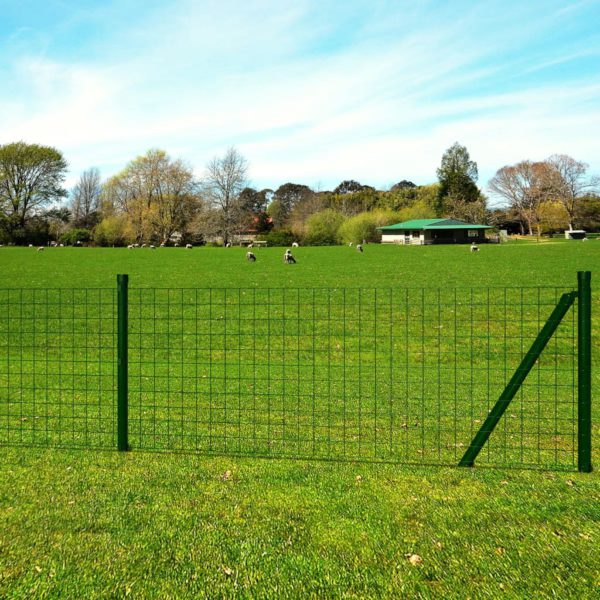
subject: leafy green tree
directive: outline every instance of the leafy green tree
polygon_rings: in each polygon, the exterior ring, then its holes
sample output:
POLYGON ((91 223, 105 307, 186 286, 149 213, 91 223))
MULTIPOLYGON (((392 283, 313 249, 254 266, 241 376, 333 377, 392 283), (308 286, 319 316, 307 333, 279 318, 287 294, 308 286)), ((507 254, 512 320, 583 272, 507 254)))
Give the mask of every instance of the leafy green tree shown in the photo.
POLYGON ((579 199, 575 212, 575 217, 577 224, 587 231, 600 231, 600 196, 591 194, 579 199))
POLYGON ((287 183, 282 185, 275 191, 268 211, 270 216, 276 221, 276 227, 286 223, 292 211, 298 203, 308 200, 315 193, 308 186, 301 184, 287 183))
POLYGON ((67 163, 60 151, 52 147, 22 142, 18 142, 0 146, 0 224, 6 231, 10 238, 15 238, 18 230, 24 237, 29 220, 40 213, 42 208, 65 197, 68 193, 62 186, 66 175, 67 163))
POLYGON ((412 182, 407 180, 403 180, 393 185, 389 190, 393 192, 401 190, 414 188, 418 187, 412 182))
POLYGON ((374 188, 370 186, 360 184, 360 183, 354 180, 343 180, 333 191, 334 194, 346 194, 358 192, 362 191, 367 189, 374 190, 374 188))
POLYGON ((260 191, 250 187, 246 187, 240 193, 236 205, 237 214, 235 218, 240 228, 248 227, 253 229, 260 233, 265 232, 270 230, 272 224, 266 211, 267 205, 267 198, 272 191, 268 189, 264 189, 260 191))
POLYGON ((441 214, 451 212, 454 205, 481 201, 480 192, 477 186, 478 170, 476 162, 472 161, 466 148, 455 142, 443 155, 441 165, 437 170, 439 184, 437 212, 441 214))

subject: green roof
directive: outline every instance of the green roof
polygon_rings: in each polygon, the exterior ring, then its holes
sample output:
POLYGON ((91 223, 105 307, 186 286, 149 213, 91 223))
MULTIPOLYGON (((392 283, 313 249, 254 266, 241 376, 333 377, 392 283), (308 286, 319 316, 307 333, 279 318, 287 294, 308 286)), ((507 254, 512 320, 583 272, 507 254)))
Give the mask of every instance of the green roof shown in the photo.
POLYGON ((391 225, 378 227, 377 230, 442 230, 465 229, 489 229, 492 227, 484 225, 467 223, 463 221, 452 219, 441 219, 423 219, 411 220, 391 225))

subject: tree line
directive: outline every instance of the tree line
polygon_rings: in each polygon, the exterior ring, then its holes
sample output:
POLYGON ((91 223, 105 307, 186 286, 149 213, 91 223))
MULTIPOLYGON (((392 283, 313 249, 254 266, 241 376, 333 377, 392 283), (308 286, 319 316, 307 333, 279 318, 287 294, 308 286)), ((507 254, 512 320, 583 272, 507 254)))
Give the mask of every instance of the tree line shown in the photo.
POLYGON ((248 182, 248 161, 234 147, 209 162, 200 178, 186 161, 173 158, 161 149, 152 149, 129 162, 122 171, 103 181, 98 168, 87 169, 70 191, 64 188, 68 165, 62 153, 54 147, 18 142, 0 146, 0 244, 44 244, 52 240, 68 244, 92 243, 109 247, 142 242, 159 244, 196 243, 224 244, 259 236, 274 245, 287 245, 294 241, 317 245, 379 240, 377 227, 410 219, 445 217, 492 225, 525 234, 546 233, 569 228, 600 229, 600 201, 597 178, 588 175, 588 165, 567 155, 554 155, 539 163, 526 160, 500 168, 488 184, 488 190, 505 203, 501 208, 490 208, 489 201, 477 184, 478 168, 465 147, 456 143, 443 154, 435 183, 418 186, 405 178, 384 191, 347 179, 332 190, 315 190, 305 184, 288 182, 275 189, 254 189, 248 182))

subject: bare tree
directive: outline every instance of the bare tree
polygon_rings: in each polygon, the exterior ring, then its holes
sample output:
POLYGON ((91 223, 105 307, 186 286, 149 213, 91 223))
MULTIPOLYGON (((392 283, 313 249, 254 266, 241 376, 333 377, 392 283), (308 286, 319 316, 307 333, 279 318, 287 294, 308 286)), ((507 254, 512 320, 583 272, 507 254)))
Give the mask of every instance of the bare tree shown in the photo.
POLYGON ((206 196, 210 203, 219 210, 220 216, 219 231, 224 243, 228 242, 235 231, 239 228, 240 212, 238 202, 240 194, 247 184, 247 174, 248 164, 246 159, 232 146, 227 151, 223 157, 215 157, 207 164, 204 180, 204 187, 206 196))
POLYGON ((552 186, 555 194, 555 198, 564 206, 568 216, 569 228, 573 229, 574 217, 578 199, 594 191, 597 184, 596 179, 586 177, 587 172, 589 165, 564 154, 555 154, 548 158, 547 162, 551 168, 550 173, 551 178, 548 184, 552 186))
POLYGON ((545 162, 521 161, 515 165, 502 167, 489 182, 488 187, 495 194, 505 199, 509 205, 518 215, 527 228, 529 235, 533 235, 533 226, 539 227, 539 208, 542 203, 552 198, 552 188, 549 184, 551 177, 549 173, 549 165, 545 162))
POLYGON ((79 180, 71 192, 71 208, 72 220, 75 226, 87 228, 93 227, 97 223, 100 209, 100 200, 102 188, 101 184, 100 171, 96 168, 90 168, 82 173, 79 180))

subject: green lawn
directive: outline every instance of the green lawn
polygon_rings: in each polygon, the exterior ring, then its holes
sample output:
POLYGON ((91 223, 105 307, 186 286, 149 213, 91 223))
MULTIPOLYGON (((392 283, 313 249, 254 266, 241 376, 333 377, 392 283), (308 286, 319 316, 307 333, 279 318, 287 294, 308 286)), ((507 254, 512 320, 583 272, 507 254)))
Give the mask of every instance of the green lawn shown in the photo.
MULTIPOLYGON (((595 597, 600 591, 600 560, 596 548, 600 535, 600 481, 596 474, 478 468, 470 470, 354 462, 346 463, 188 454, 51 449, 8 446, 3 448, 0 475, 0 597, 181 597, 498 597, 595 597)), ((214 404, 215 439, 251 440, 250 447, 214 445, 213 452, 254 451, 262 436, 242 421, 256 395, 240 391, 239 380, 254 376, 259 383, 282 379, 287 389, 270 388, 268 398, 294 397, 293 407, 269 421, 273 457, 279 448, 293 448, 289 455, 328 455, 298 444, 299 432, 314 431, 315 419, 304 421, 314 406, 301 405, 303 384, 314 392, 317 378, 332 373, 333 389, 327 397, 348 396, 346 424, 354 430, 337 439, 364 439, 363 452, 353 445, 345 458, 391 458, 377 453, 373 435, 390 439, 388 450, 409 437, 410 424, 392 440, 381 401, 392 387, 371 388, 370 381, 409 367, 437 382, 441 359, 491 366, 494 373, 515 362, 484 346, 475 354, 450 335, 438 344, 429 364, 417 345, 407 347, 408 363, 396 362, 381 375, 372 364, 393 354, 393 344, 380 335, 405 316, 389 289, 411 289, 411 301, 455 298, 454 289, 492 289, 492 334, 498 336, 512 324, 499 316, 501 310, 537 323, 539 316, 519 311, 509 288, 516 286, 574 287, 576 270, 598 271, 600 244, 556 242, 483 246, 477 255, 462 247, 367 247, 362 255, 350 248, 298 248, 298 265, 282 265, 282 249, 259 249, 256 265, 244 262, 245 249, 57 249, 0 248, 0 288, 26 288, 25 299, 46 298, 43 287, 114 288, 116 273, 129 273, 132 288, 213 288, 211 324, 226 304, 235 329, 211 331, 231 341, 226 347, 208 346, 214 370, 206 375, 215 393, 232 394, 238 405, 214 404), (272 348, 266 346, 266 331, 257 341, 269 359, 292 338, 298 340, 292 369, 265 375, 242 357, 249 349, 241 323, 249 313, 243 299, 252 296, 252 328, 262 319, 254 303, 269 287, 289 303, 313 308, 307 289, 333 295, 333 311, 340 310, 340 293, 381 311, 374 326, 361 310, 346 324, 345 357, 335 356, 337 341, 314 336, 314 329, 302 330, 305 313, 297 309, 283 331, 271 331, 272 348), (352 347, 365 365, 358 379, 344 378, 316 363, 305 371, 300 357, 316 355, 315 348, 353 373, 352 347), (235 389, 215 387, 225 374, 234 375, 235 389), (352 381, 370 384, 356 395, 352 381)), ((155 446, 167 450, 192 431, 185 426, 195 420, 185 398, 204 381, 199 357, 193 353, 200 333, 185 329, 188 305, 190 290, 165 297, 167 314, 181 319, 181 328, 153 334, 155 340, 176 339, 178 346, 145 354, 141 336, 131 335, 134 358, 133 402, 138 408, 138 447, 155 446), (170 365, 165 375, 183 399, 181 406, 160 405, 169 412, 158 431, 161 445, 144 430, 151 418, 143 406, 169 395, 145 369, 162 358, 170 365), (146 375, 153 386, 144 388, 146 375)), ((155 326, 157 292, 132 290, 134 334, 155 326)), ((441 462, 452 463, 463 447, 446 448, 445 426, 430 439, 425 434, 409 450, 416 463, 435 456, 417 452, 445 448, 441 462)), ((522 403, 517 418, 528 424, 525 433, 546 434, 539 418, 546 398, 534 391, 522 403)), ((439 395, 417 394, 419 424, 439 422, 439 395)), ((494 396, 496 380, 479 377, 475 371, 473 398, 483 407, 494 396)), ((76 330, 62 337, 63 347, 55 349, 67 363, 76 364, 76 330)), ((551 352, 550 375, 573 363, 560 352, 567 331, 551 352)), ((83 346, 92 365, 105 364, 92 336, 83 346)), ((435 312, 410 313, 417 324, 438 318, 435 312)), ((406 337, 412 343, 424 330, 417 325, 406 337)), ((60 414, 65 423, 75 423, 75 412, 60 414)), ((464 431, 468 439, 475 420, 471 414, 464 431)), ((35 328, 36 341, 49 342, 43 331, 35 328)), ((20 352, 20 361, 36 360, 35 349, 30 356, 20 352)), ((553 449, 569 441, 552 438, 553 449)), ((536 442, 517 436, 520 446, 536 442)), ((39 311, 30 322, 49 316, 39 311)), ((504 447, 512 432, 504 428, 504 447)), ((201 415, 208 407, 192 405, 201 415)), ((476 291, 489 303, 487 291, 476 291)), ((81 404, 90 407, 90 393, 81 404)), ((34 427, 25 419, 24 432, 34 427)), ((330 426, 340 424, 328 414, 330 426)))

